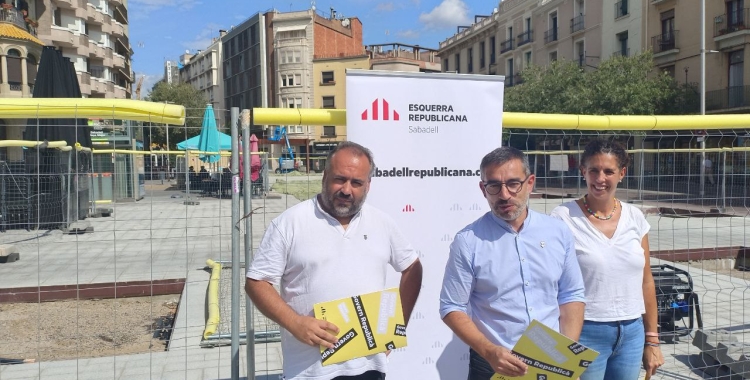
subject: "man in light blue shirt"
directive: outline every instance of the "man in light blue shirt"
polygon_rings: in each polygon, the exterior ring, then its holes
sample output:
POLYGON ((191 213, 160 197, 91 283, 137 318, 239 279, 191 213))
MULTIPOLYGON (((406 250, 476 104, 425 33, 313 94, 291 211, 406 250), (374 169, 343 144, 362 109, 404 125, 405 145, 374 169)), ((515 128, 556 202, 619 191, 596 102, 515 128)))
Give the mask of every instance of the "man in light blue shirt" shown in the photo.
POLYGON ((481 181, 479 185, 492 210, 457 233, 450 249, 450 254, 446 267, 440 299, 440 313, 443 320, 470 348, 469 380, 488 380, 496 373, 508 376, 520 376, 526 374, 527 366, 510 351, 532 320, 536 319, 574 340, 578 340, 584 317, 584 285, 576 256, 574 238, 566 226, 557 220, 529 209, 527 203, 536 178, 530 171, 528 160, 522 152, 512 147, 501 147, 487 154, 481 162, 481 181))

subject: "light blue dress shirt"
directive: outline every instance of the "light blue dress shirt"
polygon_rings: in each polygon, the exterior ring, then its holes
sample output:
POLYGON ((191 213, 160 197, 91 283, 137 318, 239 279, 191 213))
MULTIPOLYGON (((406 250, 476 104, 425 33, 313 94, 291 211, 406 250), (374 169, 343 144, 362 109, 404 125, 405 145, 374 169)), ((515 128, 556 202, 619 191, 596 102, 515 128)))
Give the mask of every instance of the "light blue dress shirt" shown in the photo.
POLYGON ((576 255, 574 238, 564 223, 546 215, 529 210, 520 232, 516 233, 508 223, 489 212, 457 233, 451 245, 440 298, 440 312, 441 318, 456 310, 468 314, 481 332, 493 343, 511 350, 533 318, 559 332, 560 305, 572 302, 585 302, 583 281, 576 255))

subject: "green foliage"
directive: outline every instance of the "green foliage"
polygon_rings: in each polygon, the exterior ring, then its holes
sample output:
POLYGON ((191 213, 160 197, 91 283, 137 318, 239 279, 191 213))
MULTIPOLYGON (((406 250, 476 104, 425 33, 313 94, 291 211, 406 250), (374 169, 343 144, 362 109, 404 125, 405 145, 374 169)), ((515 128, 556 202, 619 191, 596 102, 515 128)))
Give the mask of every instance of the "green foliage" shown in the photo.
MULTIPOLYGON (((171 84, 161 81, 155 84, 148 95, 145 100, 154 102, 175 104, 184 106, 186 110, 186 122, 185 126, 169 126, 169 137, 170 149, 175 149, 177 143, 194 136, 200 133, 203 115, 207 104, 207 100, 202 93, 197 90, 190 85, 185 83, 171 84)), ((163 145, 166 141, 165 127, 160 125, 150 128, 152 135, 151 141, 163 145)))
POLYGON ((587 71, 580 68, 576 62, 568 61, 557 61, 546 67, 530 67, 522 72, 523 83, 505 90, 505 110, 516 112, 612 115, 684 114, 697 112, 697 93, 690 85, 678 85, 673 78, 664 73, 655 73, 652 56, 650 51, 630 57, 614 57, 604 62, 595 70, 587 71))

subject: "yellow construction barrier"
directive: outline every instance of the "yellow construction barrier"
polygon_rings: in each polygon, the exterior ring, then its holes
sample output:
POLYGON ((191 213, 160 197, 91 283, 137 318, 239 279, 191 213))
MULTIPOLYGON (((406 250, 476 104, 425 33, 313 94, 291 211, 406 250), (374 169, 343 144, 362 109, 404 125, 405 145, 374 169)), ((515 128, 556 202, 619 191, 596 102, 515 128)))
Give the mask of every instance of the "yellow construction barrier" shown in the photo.
MULTIPOLYGON (((712 115, 691 115, 669 116, 653 115, 635 116, 613 115, 580 115, 503 112, 503 127, 508 128, 536 129, 575 130, 606 131, 615 130, 643 131, 654 130, 700 130, 742 128, 750 126, 750 114, 712 115)), ((329 125, 346 126, 346 110, 337 110, 273 108, 253 108, 254 124, 261 125, 329 125)))
POLYGON ((211 269, 211 275, 208 286, 207 298, 208 316, 203 334, 203 338, 206 339, 216 333, 220 320, 219 297, 220 276, 222 265, 210 259, 209 258, 206 262, 211 269))
MULTIPOLYGON (((12 140, 0 140, 0 148, 7 147, 20 147, 35 148, 45 143, 42 141, 12 140)), ((58 148, 62 149, 68 147, 66 141, 52 141, 47 143, 46 148, 58 148)))
POLYGON ((124 99, 63 98, 5 98, 0 101, 0 118, 7 119, 63 118, 115 119, 148 122, 160 124, 184 125, 186 112, 184 107, 180 105, 124 99))

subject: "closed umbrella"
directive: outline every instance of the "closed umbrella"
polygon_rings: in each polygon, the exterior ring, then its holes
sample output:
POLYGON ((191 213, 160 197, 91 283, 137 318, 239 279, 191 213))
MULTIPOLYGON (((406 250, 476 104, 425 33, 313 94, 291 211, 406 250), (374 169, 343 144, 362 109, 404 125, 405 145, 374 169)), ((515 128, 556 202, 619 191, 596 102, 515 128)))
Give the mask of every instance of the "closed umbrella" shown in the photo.
MULTIPOLYGON (((261 160, 259 155, 253 154, 251 157, 251 181, 257 181, 260 175, 261 167, 261 160)), ((258 138, 254 134, 250 136, 250 153, 258 152, 258 138)))
MULTIPOLYGON (((62 52, 51 46, 43 47, 33 92, 33 98, 82 98, 74 66, 70 59, 62 56, 62 52)), ((91 138, 87 120, 83 119, 39 119, 38 124, 32 123, 26 127, 25 139, 37 141, 66 141, 69 146, 74 146, 76 142, 85 147, 92 147, 91 138)))
POLYGON ((220 139, 213 108, 211 104, 209 104, 204 113, 202 128, 199 137, 198 150, 206 152, 216 152, 216 154, 201 154, 200 157, 201 161, 209 163, 214 163, 220 160, 220 156, 219 152, 220 148, 220 139))

